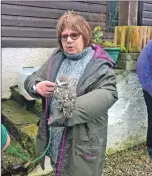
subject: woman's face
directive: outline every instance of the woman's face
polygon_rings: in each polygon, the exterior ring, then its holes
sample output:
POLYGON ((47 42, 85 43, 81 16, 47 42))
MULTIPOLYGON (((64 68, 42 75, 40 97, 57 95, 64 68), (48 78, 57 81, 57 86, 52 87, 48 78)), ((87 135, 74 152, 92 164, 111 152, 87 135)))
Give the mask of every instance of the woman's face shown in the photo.
POLYGON ((66 29, 62 31, 60 38, 62 45, 64 51, 69 54, 74 54, 78 53, 82 51, 84 47, 84 41, 83 37, 79 32, 71 30, 72 29, 67 29, 66 27, 66 29))

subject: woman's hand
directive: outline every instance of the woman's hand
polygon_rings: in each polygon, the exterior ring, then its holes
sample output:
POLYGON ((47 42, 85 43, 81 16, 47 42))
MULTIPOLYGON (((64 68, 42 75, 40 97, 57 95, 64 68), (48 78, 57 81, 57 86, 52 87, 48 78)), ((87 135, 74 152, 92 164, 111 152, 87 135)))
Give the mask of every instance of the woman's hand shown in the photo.
POLYGON ((43 97, 48 97, 52 96, 53 93, 56 85, 55 83, 48 81, 43 81, 38 83, 37 83, 35 87, 35 89, 36 93, 41 95, 43 97))

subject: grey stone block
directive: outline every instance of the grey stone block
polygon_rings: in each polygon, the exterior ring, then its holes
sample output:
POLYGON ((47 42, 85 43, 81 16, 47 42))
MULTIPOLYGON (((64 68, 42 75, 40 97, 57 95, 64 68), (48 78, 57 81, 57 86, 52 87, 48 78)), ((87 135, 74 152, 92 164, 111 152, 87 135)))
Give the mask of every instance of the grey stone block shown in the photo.
POLYGON ((117 67, 120 68, 127 70, 127 71, 131 71, 136 70, 136 62, 138 58, 140 53, 119 53, 117 64, 117 67))

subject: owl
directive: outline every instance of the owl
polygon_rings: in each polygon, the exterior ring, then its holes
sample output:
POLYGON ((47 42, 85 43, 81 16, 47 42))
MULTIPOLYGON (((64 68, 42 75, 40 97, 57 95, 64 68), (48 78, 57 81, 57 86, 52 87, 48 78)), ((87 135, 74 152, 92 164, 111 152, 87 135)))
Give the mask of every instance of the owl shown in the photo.
POLYGON ((64 116, 67 118, 71 118, 72 116, 72 112, 75 105, 76 97, 76 90, 73 85, 72 80, 71 78, 66 76, 67 75, 63 75, 59 77, 56 81, 56 87, 54 93, 54 95, 57 101, 58 107, 61 110, 63 110, 64 116))

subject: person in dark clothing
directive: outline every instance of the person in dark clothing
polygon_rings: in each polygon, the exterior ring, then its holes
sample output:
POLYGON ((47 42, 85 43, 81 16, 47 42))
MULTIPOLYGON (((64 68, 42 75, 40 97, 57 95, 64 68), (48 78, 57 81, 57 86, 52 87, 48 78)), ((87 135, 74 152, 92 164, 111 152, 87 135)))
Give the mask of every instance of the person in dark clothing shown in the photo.
POLYGON ((148 123, 147 138, 147 147, 150 158, 151 160, 152 158, 152 98, 147 91, 143 90, 145 102, 147 107, 148 117, 148 123))
POLYGON ((140 82, 143 88, 143 93, 145 101, 147 107, 148 119, 147 139, 146 143, 149 156, 150 156, 150 159, 152 159, 152 40, 150 40, 146 45, 141 52, 137 61, 136 70, 137 70, 137 74, 140 82))

